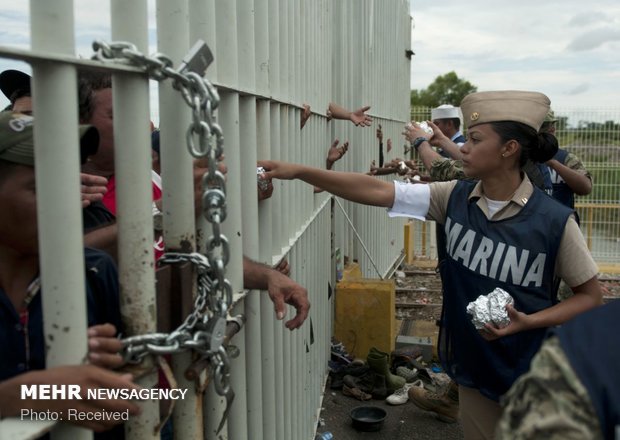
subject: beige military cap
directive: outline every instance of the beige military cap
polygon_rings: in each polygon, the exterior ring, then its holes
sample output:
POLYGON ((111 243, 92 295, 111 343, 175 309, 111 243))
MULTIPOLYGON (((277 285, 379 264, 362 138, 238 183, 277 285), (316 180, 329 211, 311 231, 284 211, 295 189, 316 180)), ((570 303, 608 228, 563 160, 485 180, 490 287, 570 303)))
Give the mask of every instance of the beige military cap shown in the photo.
POLYGON ((468 128, 485 123, 503 121, 511 121, 520 122, 533 128, 538 132, 550 108, 550 101, 547 96, 539 92, 519 91, 490 91, 469 94, 463 99, 460 106, 464 117, 464 121, 468 128))

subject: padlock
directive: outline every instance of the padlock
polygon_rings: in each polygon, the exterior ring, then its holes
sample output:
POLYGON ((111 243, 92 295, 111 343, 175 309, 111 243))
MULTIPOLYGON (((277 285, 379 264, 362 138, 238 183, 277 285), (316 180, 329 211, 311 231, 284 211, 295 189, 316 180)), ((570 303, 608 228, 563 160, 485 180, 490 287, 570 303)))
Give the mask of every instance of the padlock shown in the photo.
POLYGON ((178 71, 179 73, 183 73, 189 71, 196 73, 203 78, 208 67, 214 60, 211 50, 203 40, 199 39, 190 50, 190 51, 183 59, 178 71))

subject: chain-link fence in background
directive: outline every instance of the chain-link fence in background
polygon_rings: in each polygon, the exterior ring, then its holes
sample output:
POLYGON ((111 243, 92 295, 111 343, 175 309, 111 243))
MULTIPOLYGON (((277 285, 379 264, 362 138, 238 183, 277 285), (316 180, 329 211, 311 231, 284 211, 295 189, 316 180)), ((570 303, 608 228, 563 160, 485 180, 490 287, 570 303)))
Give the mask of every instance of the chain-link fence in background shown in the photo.
MULTIPOLYGON (((581 220, 581 228, 594 257, 602 271, 616 272, 620 270, 620 109, 600 109, 554 108, 555 115, 558 120, 556 124, 556 133, 560 146, 577 156, 591 174, 593 179, 593 190, 588 196, 576 196, 576 208, 581 220)), ((412 107, 411 120, 424 121, 430 118, 431 107, 412 107)), ((421 249, 420 236, 416 237, 416 248, 421 249)), ((428 241, 434 234, 427 234, 428 241)), ((432 248, 428 243, 426 249, 432 248)))

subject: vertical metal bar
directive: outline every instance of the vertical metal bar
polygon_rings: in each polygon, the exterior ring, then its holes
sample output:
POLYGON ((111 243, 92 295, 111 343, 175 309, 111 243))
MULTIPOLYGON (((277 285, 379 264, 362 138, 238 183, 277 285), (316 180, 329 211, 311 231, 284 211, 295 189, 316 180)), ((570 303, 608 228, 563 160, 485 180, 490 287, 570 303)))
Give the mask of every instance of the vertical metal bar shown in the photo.
MULTIPOLYGON (((276 439, 276 386, 274 348, 273 340, 275 315, 272 304, 267 294, 263 293, 260 300, 261 314, 261 350, 262 358, 261 362, 262 404, 262 420, 263 426, 262 431, 264 439, 276 439)), ((260 203, 258 209, 259 231, 259 249, 261 262, 271 264, 272 260, 273 233, 272 228, 273 197, 260 203)), ((257 106, 257 151, 258 159, 268 159, 270 155, 271 138, 270 133, 270 103, 266 100, 259 100, 257 106)))
MULTIPOLYGON (((244 190, 240 192, 243 213, 242 230, 244 254, 254 259, 259 258, 258 241, 258 225, 256 221, 258 217, 256 171, 257 150, 256 139, 257 135, 256 108, 256 99, 252 97, 242 97, 239 106, 239 123, 240 141, 244 146, 244 156, 240 163, 241 179, 244 190)), ((244 436, 251 436, 258 440, 262 439, 262 385, 260 380, 250 380, 245 376, 249 373, 251 378, 261 377, 261 356, 260 291, 252 291, 244 300, 244 312, 246 316, 245 335, 246 340, 245 365, 240 358, 236 364, 239 368, 238 375, 243 378, 244 382, 239 381, 239 386, 246 385, 239 391, 248 392, 244 417, 247 417, 244 436)), ((254 26, 254 0, 239 0, 237 7, 237 26, 239 81, 240 88, 253 91, 256 84, 254 26)), ((241 427, 234 430, 241 435, 241 427)))
MULTIPOLYGON (((243 178, 241 168, 241 156, 239 130, 239 95, 234 92, 221 93, 221 102, 219 117, 225 139, 226 164, 228 168, 227 185, 227 218, 222 229, 229 242, 231 258, 227 270, 227 276, 233 287, 233 291, 239 293, 243 291, 242 254, 242 239, 241 182, 243 178)), ((216 56, 221 61, 218 65, 218 78, 220 82, 235 88, 239 88, 238 29, 236 2, 220 2, 215 4, 217 49, 216 56)), ((244 373, 246 344, 244 331, 234 337, 234 344, 239 348, 241 355, 231 363, 231 385, 237 394, 230 412, 230 419, 235 423, 228 423, 228 434, 233 440, 247 435, 247 419, 246 378, 244 373)), ((243 312, 243 304, 239 303, 233 310, 235 314, 243 312)))
MULTIPOLYGON (((256 173, 256 139, 257 135, 256 118, 256 100, 253 96, 240 98, 239 115, 240 137, 243 141, 244 147, 244 157, 241 163, 242 184, 244 189, 241 193, 243 212, 242 233, 244 254, 253 259, 258 259, 259 253, 257 192, 256 173)), ((242 359, 238 359, 233 365, 237 364, 239 368, 238 373, 244 377, 249 374, 246 387, 239 390, 240 395, 247 389, 247 435, 258 440, 262 438, 262 390, 261 381, 255 379, 261 376, 261 358, 260 291, 251 291, 244 300, 246 321, 245 328, 246 347, 245 354, 245 365, 241 363, 242 359)), ((235 344, 239 343, 235 337, 235 344)))
MULTIPOLYGON (((216 53, 216 43, 215 10, 215 0, 188 0, 189 12, 189 41, 191 45, 200 38, 207 43, 213 53, 216 53)), ((217 73, 219 61, 218 57, 214 57, 214 61, 208 69, 207 76, 211 82, 217 82, 218 77, 217 73)))
MULTIPOLYGON (((75 69, 71 66, 42 63, 33 65, 33 109, 37 119, 34 128, 39 253, 42 288, 45 293, 42 298, 45 339, 47 346, 46 367, 81 363, 87 353, 87 328, 82 229, 82 221, 80 213, 78 121, 76 75, 75 69), (59 248, 63 250, 63 258, 57 258, 59 248), (60 191, 64 197, 57 197, 60 191)), ((30 19, 33 51, 73 54, 75 45, 73 31, 73 0, 63 0, 53 4, 31 0, 30 5, 31 15, 30 19)), ((52 432, 52 438, 76 438, 81 440, 92 438, 91 432, 68 425, 61 425, 52 432)))
MULTIPOLYGON (((149 133, 149 94, 147 78, 126 74, 113 74, 114 141, 115 145, 115 174, 117 181, 117 204, 119 232, 118 241, 122 311, 127 333, 133 335, 155 332, 157 315, 154 285, 152 203, 150 138, 149 133)), ((131 41, 143 52, 148 52, 147 8, 146 1, 127 2, 112 0, 111 5, 112 27, 112 38, 116 40, 131 41)), ((153 429, 159 423, 159 402, 155 400, 141 402, 142 410, 140 415, 131 419, 126 425, 126 432, 129 438, 158 438, 159 434, 153 429)), ((147 387, 157 382, 157 372, 147 374, 137 382, 142 386, 147 387)))
MULTIPOLYGON (((185 132, 190 122, 190 110, 178 92, 172 88, 169 81, 159 84, 160 130, 160 148, 163 190, 164 235, 167 249, 179 250, 183 252, 190 252, 196 249, 194 197, 194 186, 192 174, 192 158, 185 146, 185 132)), ((189 48, 189 6, 187 0, 174 0, 170 1, 158 0, 157 5, 158 48, 178 64, 189 48)), ((195 383, 186 379, 184 373, 192 361, 192 352, 173 354, 172 365, 178 385, 189 390, 184 400, 177 401, 173 415, 174 436, 178 438, 198 438, 204 430, 202 412, 203 396, 195 392, 195 383)))
MULTIPOLYGON (((283 182, 276 180, 273 183, 274 188, 271 205, 274 212, 279 214, 272 217, 272 230, 273 238, 271 256, 281 255, 281 244, 283 232, 282 225, 283 220, 282 213, 282 192, 283 182)), ((281 160, 280 152, 281 136, 281 119, 280 115, 281 111, 281 104, 273 103, 270 108, 271 158, 275 160, 281 160)))

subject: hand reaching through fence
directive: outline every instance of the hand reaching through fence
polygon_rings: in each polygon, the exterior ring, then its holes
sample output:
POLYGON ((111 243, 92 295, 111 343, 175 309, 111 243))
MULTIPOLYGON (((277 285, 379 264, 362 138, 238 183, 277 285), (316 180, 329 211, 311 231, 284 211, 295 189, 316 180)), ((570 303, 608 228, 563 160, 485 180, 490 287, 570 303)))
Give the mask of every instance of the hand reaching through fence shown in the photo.
POLYGON ((89 349, 88 358, 91 364, 106 368, 117 368, 123 365, 123 358, 119 353, 122 348, 121 342, 116 336, 117 332, 114 325, 108 323, 89 327, 88 332, 88 347, 89 349))
POLYGON ((328 120, 335 119, 347 120, 351 121, 354 125, 359 126, 371 126, 372 118, 364 113, 372 107, 366 106, 360 108, 353 111, 348 110, 341 106, 332 102, 330 103, 326 112, 328 120))
POLYGON ((282 320, 286 314, 286 310, 285 303, 293 306, 296 310, 296 315, 284 324, 290 330, 299 328, 307 318, 310 307, 306 289, 302 286, 298 284, 282 272, 259 263, 255 262, 244 256, 243 263, 244 288, 249 289, 254 289, 267 290, 270 298, 274 304, 277 319, 282 320))
POLYGON ((94 202, 101 201, 104 195, 107 191, 107 187, 108 181, 105 177, 93 175, 92 174, 80 173, 81 189, 81 195, 82 207, 85 208, 94 202))
MULTIPOLYGON (((342 146, 338 147, 339 141, 338 139, 335 139, 329 149, 326 159, 326 169, 331 170, 335 162, 342 158, 348 150, 349 146, 349 142, 345 141, 342 146)), ((314 193, 319 193, 323 191, 320 187, 314 186, 314 193)))

